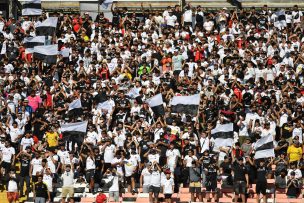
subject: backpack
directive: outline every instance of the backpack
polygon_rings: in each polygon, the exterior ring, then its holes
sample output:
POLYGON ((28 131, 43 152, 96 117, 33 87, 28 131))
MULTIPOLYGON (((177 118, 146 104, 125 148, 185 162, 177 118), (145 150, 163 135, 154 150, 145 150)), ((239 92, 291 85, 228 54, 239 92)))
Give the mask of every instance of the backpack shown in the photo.
POLYGON ((98 203, 105 203, 107 199, 106 195, 102 193, 101 193, 97 195, 96 198, 95 202, 98 203))

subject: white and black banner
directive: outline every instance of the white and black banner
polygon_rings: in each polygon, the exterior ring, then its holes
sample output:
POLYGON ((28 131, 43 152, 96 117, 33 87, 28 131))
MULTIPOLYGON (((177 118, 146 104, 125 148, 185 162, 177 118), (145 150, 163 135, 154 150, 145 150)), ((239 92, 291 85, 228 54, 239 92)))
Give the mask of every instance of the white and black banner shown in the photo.
POLYGON ((196 115, 198 113, 198 109, 200 102, 200 94, 194 94, 196 95, 186 96, 174 96, 171 102, 171 108, 173 113, 183 113, 192 115, 196 115))
POLYGON ((274 149, 273 136, 270 134, 261 138, 254 144, 255 156, 254 158, 257 159, 263 158, 274 157, 275 156, 274 149))
POLYGON ((164 115, 165 115, 165 110, 164 108, 162 94, 160 93, 146 100, 146 102, 150 107, 156 116, 157 117, 164 115))
POLYGON ((41 1, 42 0, 27 0, 29 1, 25 1, 22 6, 22 15, 25 16, 35 16, 40 15, 42 14, 41 1))
POLYGON ((43 36, 37 36, 35 37, 28 37, 24 38, 23 43, 25 48, 25 52, 28 53, 33 53, 34 51, 34 47, 37 46, 41 46, 45 45, 45 37, 43 36))
POLYGON ((39 46, 35 46, 33 51, 34 55, 33 54, 34 59, 37 59, 42 61, 48 64, 55 64, 57 62, 58 46, 59 45, 55 44, 53 45, 39 46))
POLYGON ((65 133, 69 132, 73 132, 86 133, 87 131, 87 129, 88 121, 82 121, 84 122, 79 122, 71 123, 61 124, 61 132, 65 133))
POLYGON ((53 36, 55 33, 57 25, 58 19, 58 17, 50 17, 45 20, 37 25, 36 28, 36 35, 39 36, 53 36))
POLYGON ((229 123, 225 124, 217 124, 215 128, 211 130, 211 136, 214 140, 214 149, 217 149, 222 146, 226 147, 229 146, 229 147, 233 145, 234 141, 234 130, 233 123, 229 123))

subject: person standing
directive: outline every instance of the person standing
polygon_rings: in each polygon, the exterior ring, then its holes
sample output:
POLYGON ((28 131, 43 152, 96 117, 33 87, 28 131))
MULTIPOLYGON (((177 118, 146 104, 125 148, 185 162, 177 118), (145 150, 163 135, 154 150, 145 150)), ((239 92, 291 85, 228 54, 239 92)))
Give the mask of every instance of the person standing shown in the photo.
POLYGON ((35 183, 33 193, 34 191, 34 197, 35 203, 44 203, 47 201, 45 200, 50 201, 50 193, 49 193, 47 185, 41 180, 43 179, 42 175, 40 175, 36 178, 39 180, 35 183))
POLYGON ((67 195, 69 195, 70 201, 72 203, 74 203, 74 189, 73 185, 74 181, 74 166, 71 160, 71 165, 64 165, 64 173, 62 175, 62 183, 63 181, 62 190, 62 203, 65 203, 65 198, 66 200, 67 195))
POLYGON ((249 182, 249 178, 247 170, 244 164, 243 158, 241 157, 239 157, 233 164, 232 168, 232 172, 234 179, 234 185, 233 183, 235 196, 234 199, 235 203, 239 201, 238 200, 239 195, 241 196, 242 202, 243 203, 247 202, 246 201, 246 197, 245 196, 248 186, 249 182))
POLYGON ((23 197, 24 182, 25 180, 26 186, 26 195, 28 195, 30 191, 30 164, 32 155, 30 154, 31 152, 31 148, 27 146, 26 151, 21 151, 15 158, 20 160, 20 180, 19 184, 20 193, 20 197, 23 197))
POLYGON ((189 168, 189 176, 190 184, 189 191, 191 194, 191 202, 195 202, 196 200, 197 197, 201 203, 203 200, 201 192, 202 185, 201 184, 201 171, 200 166, 199 168, 194 160, 192 163, 192 167, 189 168), (196 193, 196 198, 195 196, 196 193))
POLYGON ((266 203, 267 203, 266 188, 267 190, 267 173, 268 175, 267 166, 265 164, 265 160, 263 159, 261 159, 258 164, 258 166, 256 170, 257 178, 256 187, 256 191, 257 197, 256 195, 257 201, 258 202, 259 202, 260 196, 261 193, 263 196, 263 202, 266 203))
POLYGON ((18 188, 18 180, 14 171, 10 171, 9 176, 7 183, 7 198, 9 202, 10 203, 17 202, 19 197, 18 188))
POLYGON ((171 203, 172 201, 171 197, 174 192, 174 181, 172 177, 171 178, 171 173, 169 172, 170 173, 166 173, 166 177, 163 181, 162 183, 164 196, 165 198, 165 202, 167 203, 171 203))
POLYGON ((155 161, 152 165, 153 171, 152 169, 151 178, 149 192, 149 202, 152 203, 154 200, 154 203, 157 203, 160 191, 161 181, 161 169, 157 162, 155 161))

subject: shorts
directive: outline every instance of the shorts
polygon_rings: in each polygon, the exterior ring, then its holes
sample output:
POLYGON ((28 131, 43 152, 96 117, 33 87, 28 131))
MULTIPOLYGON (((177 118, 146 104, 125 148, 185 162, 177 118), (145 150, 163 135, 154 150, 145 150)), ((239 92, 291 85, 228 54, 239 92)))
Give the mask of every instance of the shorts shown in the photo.
POLYGON ((70 198, 73 198, 74 196, 74 188, 72 187, 62 187, 62 198, 66 198, 67 196, 68 194, 70 198))
POLYGON ((9 202, 17 201, 19 197, 19 193, 17 192, 7 192, 7 198, 9 202))
POLYGON ((184 27, 188 26, 192 26, 192 22, 184 22, 184 27))
POLYGON ((206 183, 206 187, 205 185, 206 189, 206 192, 215 192, 217 189, 217 182, 211 181, 213 182, 210 182, 206 183))
POLYGON ((130 185, 132 181, 131 181, 133 177, 134 179, 134 174, 130 175, 132 176, 125 177, 126 182, 129 186, 130 185))
POLYGON ((165 199, 170 199, 172 196, 172 194, 164 194, 165 199))
POLYGON ((160 187, 150 186, 149 189, 149 193, 153 193, 155 195, 153 196, 158 196, 160 192, 160 187))
POLYGON ((149 190, 150 186, 148 185, 143 185, 143 191, 141 192, 145 193, 149 193, 149 190))
POLYGON ((9 171, 11 168, 11 163, 9 163, 4 161, 1 163, 1 167, 5 169, 7 171, 9 171))
POLYGON ((109 191, 109 198, 113 198, 115 202, 118 202, 119 200, 119 191, 109 191))
POLYGON ((89 183, 91 179, 94 179, 95 171, 93 168, 92 170, 90 170, 86 171, 85 178, 86 176, 86 181, 89 183))
POLYGON ((234 182, 233 187, 234 187, 234 191, 236 195, 242 194, 246 194, 247 189, 246 184, 246 182, 244 181, 236 181, 238 182, 234 182))
POLYGON ((266 195, 267 183, 268 182, 262 183, 264 182, 257 182, 256 185, 256 192, 257 194, 261 194, 266 195))
POLYGON ((190 182, 189 188, 189 192, 192 193, 201 193, 201 182, 199 181, 195 182, 190 182))

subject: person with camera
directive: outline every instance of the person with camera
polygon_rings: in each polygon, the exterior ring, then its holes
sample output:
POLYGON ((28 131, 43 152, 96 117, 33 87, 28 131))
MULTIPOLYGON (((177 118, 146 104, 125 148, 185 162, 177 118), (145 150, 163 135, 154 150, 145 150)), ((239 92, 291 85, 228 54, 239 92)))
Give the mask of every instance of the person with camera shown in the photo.
POLYGON ((294 171, 293 170, 290 174, 289 180, 287 182, 287 190, 286 194, 288 198, 297 198, 299 196, 300 192, 300 187, 299 180, 296 179, 295 175, 296 175, 294 171))
POLYGON ((205 184, 206 188, 206 196, 207 202, 211 202, 210 192, 211 193, 213 193, 213 197, 215 202, 218 202, 218 191, 219 193, 217 186, 217 181, 219 170, 217 164, 216 166, 216 161, 213 159, 212 158, 210 162, 208 165, 204 170, 205 170, 206 178, 205 184))
POLYGON ((149 202, 152 203, 152 202, 157 203, 161 187, 161 168, 157 162, 155 161, 154 161, 151 166, 152 170, 150 183, 149 192, 149 202))
POLYGON ((110 168, 106 170, 105 177, 107 177, 107 187, 109 187, 109 198, 111 198, 115 201, 113 202, 118 202, 119 200, 119 176, 121 176, 121 174, 117 172, 118 171, 114 168, 110 168))

